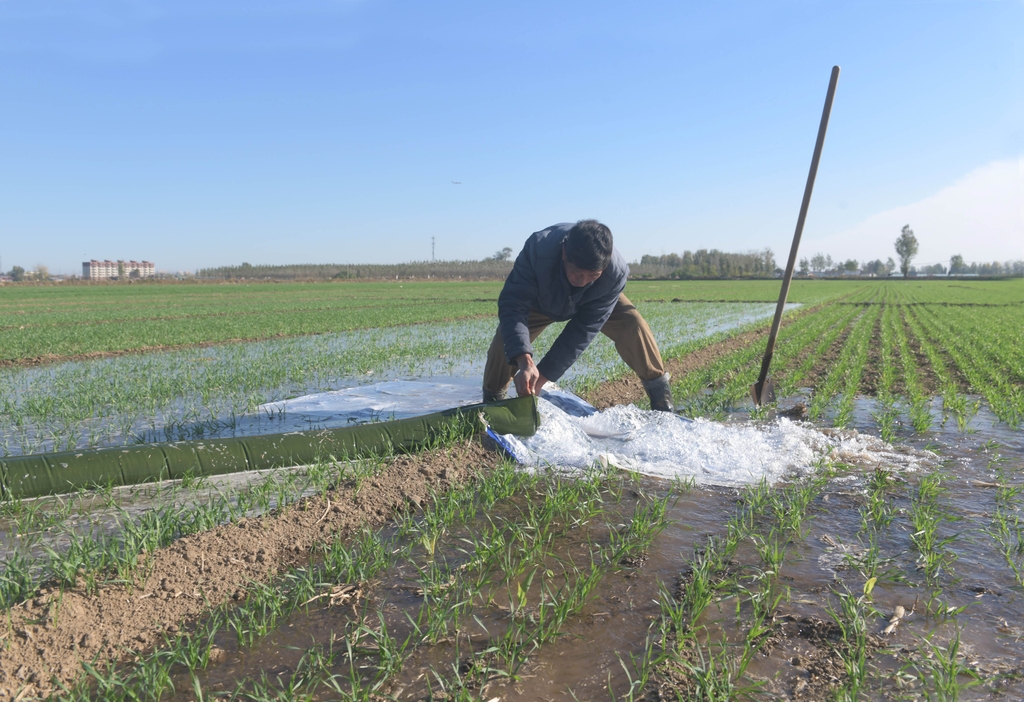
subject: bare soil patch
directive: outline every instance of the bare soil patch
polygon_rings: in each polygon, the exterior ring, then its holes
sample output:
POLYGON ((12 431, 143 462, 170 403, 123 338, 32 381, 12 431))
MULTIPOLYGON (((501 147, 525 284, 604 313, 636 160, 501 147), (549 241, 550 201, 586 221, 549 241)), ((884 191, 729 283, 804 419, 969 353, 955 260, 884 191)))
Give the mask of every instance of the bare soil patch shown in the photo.
POLYGON ((432 490, 442 490, 466 482, 481 468, 493 467, 498 457, 475 440, 449 448, 393 458, 377 477, 365 480, 359 489, 354 483, 344 484, 329 494, 307 498, 279 513, 243 520, 178 540, 172 545, 147 556, 140 571, 144 573, 134 585, 101 587, 92 595, 79 588, 64 591, 44 590, 40 596, 9 609, 0 639, 4 654, 0 660, 0 701, 52 693, 54 681, 70 685, 83 673, 82 663, 118 660, 160 644, 164 633, 195 622, 212 607, 243 598, 249 581, 267 582, 284 568, 305 563, 311 546, 339 533, 350 533, 364 525, 381 524, 398 511, 424 503, 432 490))

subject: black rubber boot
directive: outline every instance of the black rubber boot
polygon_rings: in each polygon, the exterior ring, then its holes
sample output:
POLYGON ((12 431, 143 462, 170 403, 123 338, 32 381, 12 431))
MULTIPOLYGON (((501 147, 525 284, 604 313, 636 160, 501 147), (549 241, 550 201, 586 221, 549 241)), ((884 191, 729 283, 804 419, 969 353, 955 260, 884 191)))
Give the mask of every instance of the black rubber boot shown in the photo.
POLYGON ((483 403, 492 403, 508 399, 507 388, 497 393, 491 393, 484 389, 482 395, 483 403))
POLYGON ((649 397, 652 410, 667 412, 674 412, 675 409, 673 404, 669 380, 671 376, 666 372, 662 377, 647 381, 642 381, 642 384, 649 397))

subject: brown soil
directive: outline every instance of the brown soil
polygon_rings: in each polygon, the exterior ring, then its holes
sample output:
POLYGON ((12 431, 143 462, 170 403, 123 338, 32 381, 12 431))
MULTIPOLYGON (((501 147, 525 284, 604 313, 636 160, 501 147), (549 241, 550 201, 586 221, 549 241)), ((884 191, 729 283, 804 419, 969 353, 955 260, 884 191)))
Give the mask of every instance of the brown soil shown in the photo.
MULTIPOLYGON (((797 372, 802 366, 809 356, 815 352, 816 344, 812 342, 805 345, 793 359, 785 366, 772 372, 776 382, 788 382, 791 375, 797 372)), ((805 380, 800 380, 801 385, 806 385, 805 380)))
POLYGON ((845 344, 858 319, 855 317, 848 322, 846 327, 839 335, 828 350, 820 356, 813 367, 804 379, 802 384, 809 387, 817 388, 827 377, 830 370, 840 355, 845 344))
MULTIPOLYGON (((843 661, 842 652, 841 632, 837 623, 814 617, 805 617, 798 619, 790 617, 790 621, 783 624, 780 635, 787 638, 798 637, 810 644, 810 650, 801 655, 794 656, 790 661, 797 675, 792 688, 792 700, 821 700, 831 698, 831 693, 848 678, 843 661)), ((879 637, 869 634, 866 641, 870 651, 877 650, 883 643, 879 637)))
POLYGON ((941 384, 934 372, 929 359, 922 349, 917 338, 912 333, 908 327, 906 331, 909 351, 913 354, 923 392, 927 395, 935 395, 941 393, 941 384))
MULTIPOLYGON (((665 362, 666 369, 675 380, 681 379, 687 374, 711 363, 728 353, 765 339, 764 331, 758 330, 743 333, 716 343, 680 358, 672 359, 665 362)), ((633 403, 644 396, 644 390, 638 377, 632 372, 618 379, 603 383, 584 395, 584 399, 599 409, 633 403)))
POLYGON ((878 315, 868 345, 868 358, 862 372, 859 391, 863 394, 873 396, 877 394, 878 385, 881 375, 882 360, 881 353, 882 346, 881 333, 881 327, 882 315, 878 315))
POLYGON ((400 510, 422 504, 432 489, 444 489, 467 481, 479 468, 493 466, 497 458, 476 440, 452 448, 393 458, 379 476, 365 481, 357 492, 354 484, 344 485, 327 495, 311 497, 279 513, 246 519, 180 540, 146 557, 139 582, 132 588, 120 586, 102 587, 92 596, 83 590, 43 591, 40 597, 13 607, 5 617, 7 626, 0 630, 0 645, 4 646, 0 667, 0 700, 5 701, 46 694, 53 690, 53 680, 69 686, 82 674, 82 661, 103 663, 133 655, 128 652, 147 650, 160 643, 164 632, 197 620, 212 607, 243 598, 247 581, 268 581, 284 568, 308 561, 309 548, 338 534, 350 533, 364 524, 380 524, 400 510))
MULTIPOLYGON (((1024 303, 1020 302, 990 303, 966 302, 927 302, 920 301, 916 302, 905 302, 895 303, 900 307, 914 307, 918 306, 931 307, 1016 307, 1020 306, 1024 303)), ((893 303, 878 301, 844 302, 839 301, 832 304, 860 306, 881 305, 888 305, 893 303)))
MULTIPOLYGON (((935 374, 930 361, 922 349, 918 338, 907 322, 905 312, 900 317, 908 343, 910 349, 914 356, 923 388, 927 394, 939 394, 942 390, 940 380, 935 374)), ((970 384, 962 373, 957 363, 945 353, 939 344, 935 344, 935 348, 944 358, 947 369, 958 386, 959 391, 965 393, 970 392, 970 384)))
MULTIPOLYGON (((676 380, 680 380, 689 373, 708 365, 732 352, 756 343, 766 343, 770 323, 766 322, 763 326, 757 329, 741 333, 705 347, 686 356, 665 360, 666 371, 676 380)), ((604 409, 614 406, 634 403, 645 395, 639 377, 632 373, 628 373, 623 377, 603 383, 592 390, 583 394, 583 398, 599 409, 604 409)), ((784 317, 779 328, 787 327, 796 320, 792 317, 784 317)), ((806 310, 805 314, 813 314, 820 308, 816 307, 806 310)))
MULTIPOLYGON (((841 631, 836 623, 815 617, 796 617, 792 615, 783 615, 774 621, 769 639, 763 642, 759 650, 760 655, 769 656, 776 647, 784 647, 786 651, 800 650, 798 654, 784 660, 791 665, 762 689, 762 694, 772 694, 778 698, 809 701, 830 699, 834 690, 848 679, 843 662, 841 631)), ((674 658, 666 661, 655 670, 656 699, 670 700, 696 698, 698 691, 689 666, 705 667, 708 663, 691 644, 678 649, 674 658)), ((871 651, 877 650, 883 643, 878 636, 868 635, 868 646, 871 651)))

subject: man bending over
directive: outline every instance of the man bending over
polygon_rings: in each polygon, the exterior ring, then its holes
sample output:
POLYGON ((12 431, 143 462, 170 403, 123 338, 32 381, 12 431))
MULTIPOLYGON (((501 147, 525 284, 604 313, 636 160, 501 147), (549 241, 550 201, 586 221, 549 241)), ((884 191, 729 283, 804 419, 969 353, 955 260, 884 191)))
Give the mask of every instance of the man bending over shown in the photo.
POLYGON ((483 381, 483 400, 489 402, 504 398, 515 368, 515 384, 518 395, 538 394, 546 382, 558 380, 601 331, 612 340, 621 358, 640 378, 655 410, 673 411, 669 380, 655 340, 645 320, 623 293, 629 270, 624 258, 614 249, 612 235, 608 227, 594 220, 581 220, 574 225, 569 223, 555 225, 531 235, 518 256, 498 299, 499 326, 488 352, 483 381), (535 363, 532 342, 550 323, 567 320, 567 324, 540 363, 535 363))

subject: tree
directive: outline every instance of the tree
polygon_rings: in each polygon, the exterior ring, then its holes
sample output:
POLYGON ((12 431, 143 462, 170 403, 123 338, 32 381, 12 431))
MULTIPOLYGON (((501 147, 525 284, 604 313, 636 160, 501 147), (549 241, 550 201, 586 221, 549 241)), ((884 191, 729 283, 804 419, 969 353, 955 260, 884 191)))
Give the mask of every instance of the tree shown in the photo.
POLYGON ((125 266, 124 261, 118 261, 117 263, 118 279, 123 279, 125 275, 125 266))
POLYGON ((864 273, 877 276, 882 275, 886 272, 886 265, 879 259, 865 263, 863 267, 864 273))
POLYGON ((892 273, 896 269, 896 265, 892 257, 889 257, 886 262, 885 267, 885 271, 887 275, 892 273))
POLYGON ((847 271, 854 272, 859 269, 859 262, 855 259, 849 259, 843 264, 843 268, 847 271))
POLYGON ((494 254, 491 258, 492 260, 501 261, 508 261, 510 258, 513 251, 510 247, 505 247, 494 254))
POLYGON ((10 276, 14 282, 22 282, 25 278, 25 270, 20 266, 14 265, 10 272, 10 276))
POLYGON ((909 225, 905 225, 902 229, 901 234, 894 243, 896 252, 900 260, 900 270, 905 279, 909 276, 911 262, 918 252, 918 243, 915 236, 909 225))
POLYGON ((49 271, 47 266, 42 264, 37 264, 35 271, 35 280, 40 281, 46 281, 50 280, 50 276, 49 271))
POLYGON ((817 273, 826 270, 831 261, 831 257, 826 258, 824 254, 818 253, 811 258, 810 262, 811 270, 817 273))
POLYGON ((957 254, 950 257, 949 274, 957 274, 963 272, 965 268, 964 260, 961 254, 957 254))
POLYGON ((799 266, 799 271, 801 275, 808 275, 809 271, 809 263, 807 257, 800 259, 799 266))

